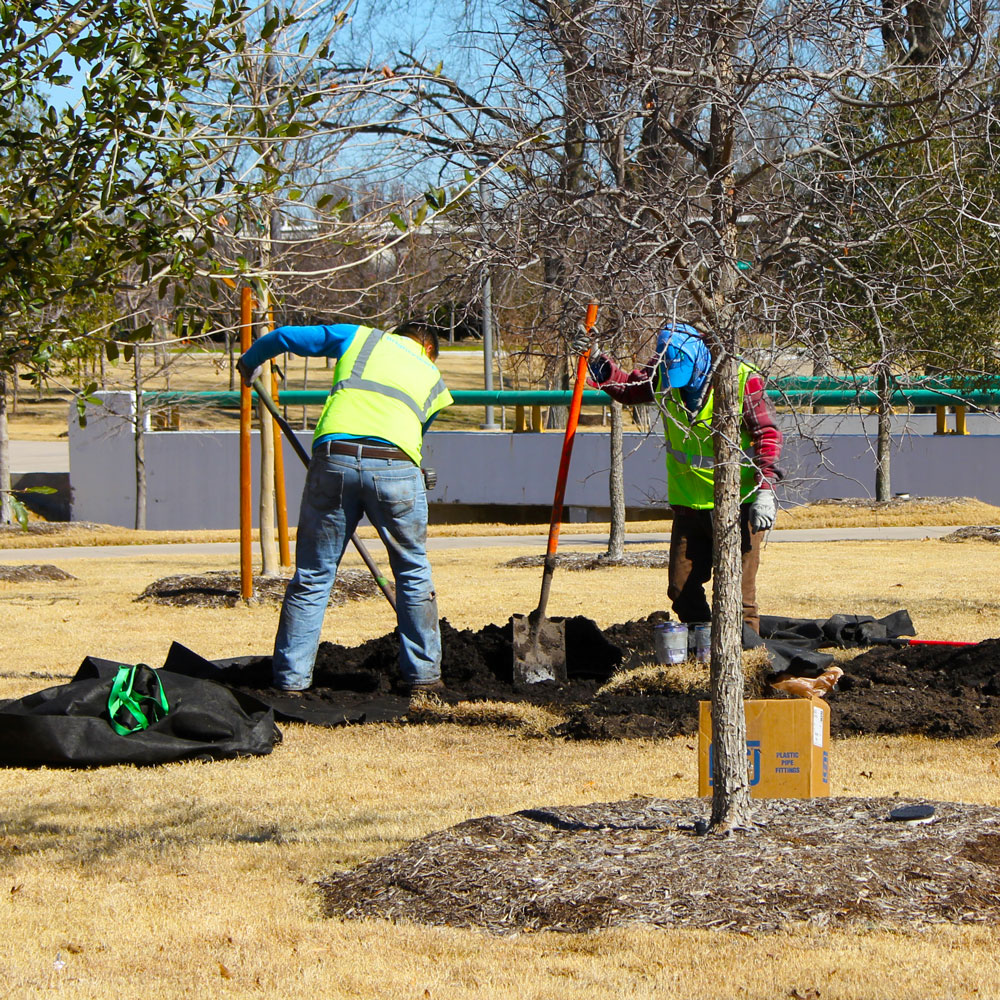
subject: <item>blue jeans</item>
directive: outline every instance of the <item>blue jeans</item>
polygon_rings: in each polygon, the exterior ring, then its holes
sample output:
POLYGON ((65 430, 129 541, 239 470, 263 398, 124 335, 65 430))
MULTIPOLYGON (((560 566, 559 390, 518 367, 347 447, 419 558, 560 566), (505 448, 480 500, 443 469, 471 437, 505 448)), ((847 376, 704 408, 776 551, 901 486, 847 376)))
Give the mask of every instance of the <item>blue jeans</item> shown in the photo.
POLYGON ((385 545, 396 584, 397 620, 400 639, 399 670, 405 683, 430 683, 440 679, 441 645, 436 596, 426 552, 427 502, 419 467, 405 461, 318 454, 311 459, 301 504, 296 543, 296 573, 286 589, 274 648, 273 685, 284 690, 302 690, 310 687, 326 607, 344 551, 363 514, 368 516, 385 545))

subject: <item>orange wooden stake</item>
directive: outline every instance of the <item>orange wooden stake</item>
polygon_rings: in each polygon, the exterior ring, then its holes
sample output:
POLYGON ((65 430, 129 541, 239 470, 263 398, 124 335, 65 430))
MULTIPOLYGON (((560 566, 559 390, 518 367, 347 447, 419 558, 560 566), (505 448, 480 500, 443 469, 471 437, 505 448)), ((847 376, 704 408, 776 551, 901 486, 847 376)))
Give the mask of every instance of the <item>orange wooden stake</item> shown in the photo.
MULTIPOLYGON (((245 601, 253 597, 252 537, 251 451, 251 430, 252 396, 250 388, 241 382, 240 413, 240 500, 239 507, 241 596, 245 601)), ((240 309, 240 335, 241 353, 245 353, 251 345, 252 331, 253 298, 251 288, 244 286, 241 290, 240 309)))

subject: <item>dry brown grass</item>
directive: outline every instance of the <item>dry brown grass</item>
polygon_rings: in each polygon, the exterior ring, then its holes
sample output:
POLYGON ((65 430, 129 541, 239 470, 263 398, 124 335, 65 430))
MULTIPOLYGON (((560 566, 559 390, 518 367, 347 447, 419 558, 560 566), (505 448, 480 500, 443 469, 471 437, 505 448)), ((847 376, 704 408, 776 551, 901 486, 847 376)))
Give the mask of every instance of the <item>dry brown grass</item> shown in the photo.
MULTIPOLYGON (((653 662, 642 663, 636 667, 616 673, 598 690, 597 695, 614 694, 618 695, 635 694, 641 695, 668 692, 691 694, 705 690, 707 673, 705 664, 690 659, 680 663, 664 664, 653 662)), ((745 691, 748 698, 760 697, 766 674, 770 673, 767 651, 762 648, 743 652, 742 660, 746 683, 745 691)))
MULTIPOLYGON (((865 506, 854 508, 821 504, 791 508, 781 513, 778 527, 791 529, 804 528, 873 527, 935 525, 977 525, 1000 524, 1000 508, 968 497, 948 501, 882 509, 865 506)), ((72 523, 50 524, 34 521, 31 531, 7 530, 0 532, 0 549, 37 548, 60 546, 129 545, 185 543, 238 542, 238 530, 140 531, 116 526, 72 523)), ((484 536, 517 538, 547 533, 548 524, 527 524, 472 523, 433 526, 432 533, 440 537, 484 536)), ((610 529, 609 523, 592 522, 565 524, 560 529, 561 536, 607 533, 610 529)), ((628 533, 669 533, 669 520, 629 521, 628 533)), ((358 529, 359 537, 371 539, 377 537, 374 528, 366 524, 358 529)))
MULTIPOLYGON (((674 797, 696 794, 696 755, 690 739, 603 744, 556 741, 496 726, 377 726, 329 730, 287 725, 284 742, 269 758, 143 769, 0 771, 0 903, 5 911, 0 963, 6 995, 31 998, 56 989, 67 998, 143 993, 158 997, 256 996, 289 1000, 321 997, 700 998, 819 996, 826 998, 1000 996, 996 931, 934 927, 901 932, 872 926, 836 933, 802 927, 763 937, 633 928, 585 935, 550 934, 504 939, 456 929, 322 920, 311 883, 326 873, 393 850, 411 839, 471 817, 545 805, 617 800, 635 794, 674 797)), ((266 652, 277 620, 275 608, 189 609, 138 605, 131 600, 150 581, 169 574, 231 568, 225 557, 140 556, 126 561, 74 559, 68 551, 51 559, 78 581, 0 586, 5 657, 0 670, 0 697, 15 697, 68 676, 85 653, 160 663, 172 637, 210 657, 266 652)), ((973 639, 995 634, 1000 597, 1000 549, 983 542, 956 546, 931 542, 770 544, 762 563, 761 596, 766 610, 813 616, 839 611, 879 613, 906 605, 924 635, 973 639)), ((835 742, 832 757, 834 794, 919 796, 1000 805, 996 741, 859 738, 835 742)), ((478 627, 535 606, 539 572, 496 568, 525 549, 514 546, 490 550, 449 550, 434 557, 442 613, 458 626, 478 627)), ((612 569, 555 576, 550 614, 587 614, 605 625, 665 607, 665 576, 662 570, 612 569)), ((329 610, 324 637, 352 644, 390 629, 392 613, 379 599, 329 610)))

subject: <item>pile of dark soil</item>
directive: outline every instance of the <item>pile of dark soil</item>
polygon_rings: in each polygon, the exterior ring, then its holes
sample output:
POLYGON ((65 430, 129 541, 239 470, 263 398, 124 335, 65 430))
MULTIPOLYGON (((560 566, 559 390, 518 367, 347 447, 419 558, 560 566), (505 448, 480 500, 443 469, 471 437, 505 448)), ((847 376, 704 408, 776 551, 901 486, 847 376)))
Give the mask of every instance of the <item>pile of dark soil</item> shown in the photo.
MULTIPOLYGON (((601 631, 591 619, 575 617, 566 621, 568 684, 545 683, 520 690, 514 686, 511 625, 488 625, 477 631, 456 629, 444 619, 441 624, 443 653, 442 674, 447 688, 438 707, 414 717, 426 721, 462 720, 462 713, 449 711, 455 703, 484 700, 542 705, 559 710, 565 719, 552 733, 574 739, 655 738, 697 732, 699 701, 709 699, 707 666, 666 673, 647 682, 602 688, 616 671, 654 661, 654 626, 670 619, 665 611, 601 631)), ((840 664, 846 672, 830 697, 833 734, 919 734, 952 739, 1000 734, 1000 638, 967 647, 910 646, 902 648, 878 647, 840 664)), ((398 638, 392 633, 351 648, 323 642, 319 649, 310 701, 339 704, 349 692, 369 696, 402 690, 398 670, 398 638)), ((270 681, 269 659, 259 658, 223 679, 254 689, 266 688, 270 681)), ((746 697, 776 696, 765 685, 765 675, 750 671, 746 697)))
POLYGON ((990 541, 995 543, 1000 542, 1000 526, 987 526, 979 525, 963 527, 944 536, 941 540, 947 542, 958 542, 974 539, 990 541))
POLYGON ((71 574, 51 564, 25 564, 13 566, 0 566, 0 581, 9 582, 66 581, 78 579, 71 574))
POLYGON ((970 647, 910 646, 899 649, 874 648, 841 665, 846 672, 829 698, 832 706, 833 730, 837 734, 892 734, 917 733, 929 736, 955 738, 991 735, 1000 732, 1000 639, 989 639, 970 647))
MULTIPOLYGON (((610 567, 666 568, 669 563, 669 554, 666 549, 652 550, 626 551, 621 559, 611 559, 605 553, 595 556, 587 553, 571 552, 556 555, 556 567, 569 570, 586 571, 610 567)), ((525 568, 542 567, 545 556, 533 555, 514 558, 502 564, 508 568, 525 568)))
POLYGON ((634 799, 622 802, 532 810, 471 820, 411 843, 397 852, 319 882, 326 916, 354 919, 380 918, 449 926, 480 927, 496 933, 549 930, 578 932, 638 922, 662 926, 728 929, 745 932, 769 932, 802 920, 819 927, 872 923, 909 927, 937 923, 1000 924, 1000 808, 934 801, 932 821, 918 825, 888 819, 900 799, 764 799, 754 802, 754 828, 733 837, 699 836, 709 808, 707 800, 634 799))
MULTIPOLYGON (((1000 639, 991 639, 970 647, 911 646, 900 649, 879 646, 840 664, 846 672, 835 689, 826 697, 831 705, 831 734, 837 736, 860 734, 917 734, 940 738, 963 738, 988 736, 1000 733, 1000 639)), ((659 685, 656 691, 639 694, 610 692, 599 695, 589 703, 571 707, 569 719, 556 730, 567 737, 597 739, 665 736, 696 733, 698 725, 698 702, 710 698, 706 669, 704 686, 677 692, 659 685)), ((777 692, 761 687, 759 678, 748 676, 746 697, 780 697, 777 692)))
MULTIPOLYGON (((668 618, 663 612, 646 619, 613 627, 603 632, 591 619, 580 617, 566 619, 568 684, 540 683, 524 691, 514 690, 512 632, 510 624, 488 625, 479 631, 455 629, 446 619, 441 620, 442 649, 442 675, 447 688, 444 701, 496 700, 528 702, 539 704, 574 704, 591 699, 598 686, 605 682, 633 648, 652 656, 652 625, 668 618)), ((351 648, 325 642, 320 645, 314 672, 314 687, 376 691, 399 689, 398 638, 395 632, 351 648)))
MULTIPOLYGON (((167 605, 207 608, 218 607, 234 607, 241 602, 240 574, 234 571, 219 571, 196 575, 178 575, 162 578, 149 585, 135 600, 167 605)), ((362 600, 378 594, 378 586, 367 571, 348 569, 339 571, 329 602, 329 606, 339 606, 349 601, 362 600)), ((254 576, 253 602, 281 604, 288 581, 286 577, 254 576)))

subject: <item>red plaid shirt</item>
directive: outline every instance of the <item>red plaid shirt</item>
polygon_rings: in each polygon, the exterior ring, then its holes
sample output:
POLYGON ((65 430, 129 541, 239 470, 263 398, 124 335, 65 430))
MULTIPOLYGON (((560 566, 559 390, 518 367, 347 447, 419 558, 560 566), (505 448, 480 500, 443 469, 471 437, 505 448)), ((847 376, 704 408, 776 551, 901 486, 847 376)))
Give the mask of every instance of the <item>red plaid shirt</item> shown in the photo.
MULTIPOLYGON (((777 466, 784 437, 775 422, 775 412, 764 390, 764 378, 757 372, 750 372, 745 387, 742 417, 742 426, 750 439, 760 476, 759 487, 770 489, 780 476, 777 466)), ((653 388, 657 362, 655 355, 650 361, 628 373, 606 355, 601 354, 590 363, 610 373, 603 381, 597 382, 591 373, 589 384, 606 392, 611 398, 624 405, 638 405, 655 403, 653 388)))

